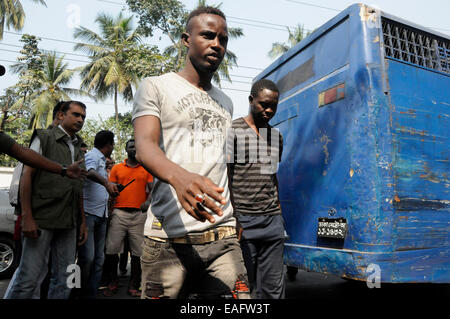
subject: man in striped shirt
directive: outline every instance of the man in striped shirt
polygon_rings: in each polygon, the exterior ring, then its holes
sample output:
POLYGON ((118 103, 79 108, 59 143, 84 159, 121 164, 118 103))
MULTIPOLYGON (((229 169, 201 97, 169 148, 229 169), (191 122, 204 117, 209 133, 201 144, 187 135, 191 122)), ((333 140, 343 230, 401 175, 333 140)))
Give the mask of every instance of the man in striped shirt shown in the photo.
POLYGON ((235 215, 241 227, 241 245, 250 283, 253 298, 271 298, 275 299, 284 298, 283 251, 285 236, 284 225, 278 193, 278 185, 276 173, 281 156, 283 143, 281 133, 268 124, 269 120, 274 116, 277 108, 279 93, 277 86, 271 80, 263 79, 253 84, 249 98, 250 106, 249 114, 245 117, 234 120, 227 142, 229 185, 235 215))

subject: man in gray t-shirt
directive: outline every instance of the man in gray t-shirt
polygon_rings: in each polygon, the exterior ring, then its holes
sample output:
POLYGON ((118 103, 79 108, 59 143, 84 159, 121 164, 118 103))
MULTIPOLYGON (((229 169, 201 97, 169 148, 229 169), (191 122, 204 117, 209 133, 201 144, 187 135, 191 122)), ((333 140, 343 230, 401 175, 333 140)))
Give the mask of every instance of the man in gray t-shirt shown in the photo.
POLYGON ((232 102, 223 92, 211 85, 211 79, 223 59, 227 47, 228 35, 225 17, 220 10, 210 7, 200 7, 190 14, 182 40, 188 50, 185 66, 180 72, 144 79, 136 93, 133 112, 137 158, 148 171, 155 177, 151 204, 148 210, 144 231, 145 239, 141 260, 142 272, 142 298, 181 298, 193 292, 187 284, 201 278, 202 285, 196 285, 196 291, 210 295, 248 297, 247 276, 235 228, 236 223, 229 197, 225 155, 226 131, 231 126, 232 102))

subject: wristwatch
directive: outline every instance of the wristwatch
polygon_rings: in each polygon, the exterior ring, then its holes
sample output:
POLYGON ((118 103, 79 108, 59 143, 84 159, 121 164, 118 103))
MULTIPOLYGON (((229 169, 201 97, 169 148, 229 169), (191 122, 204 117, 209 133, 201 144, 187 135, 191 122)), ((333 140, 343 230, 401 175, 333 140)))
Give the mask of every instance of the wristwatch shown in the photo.
POLYGON ((62 169, 60 173, 60 175, 64 177, 65 175, 66 177, 67 169, 66 165, 62 165, 62 169))

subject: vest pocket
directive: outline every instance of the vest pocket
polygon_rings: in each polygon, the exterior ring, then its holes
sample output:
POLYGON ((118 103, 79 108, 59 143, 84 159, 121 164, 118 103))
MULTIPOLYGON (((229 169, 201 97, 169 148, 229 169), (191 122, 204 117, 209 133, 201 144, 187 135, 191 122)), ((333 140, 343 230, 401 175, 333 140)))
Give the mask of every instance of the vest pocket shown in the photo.
POLYGON ((57 198, 61 198, 67 195, 71 190, 71 188, 64 185, 60 185, 59 187, 43 188, 38 190, 37 193, 37 197, 44 199, 57 198))

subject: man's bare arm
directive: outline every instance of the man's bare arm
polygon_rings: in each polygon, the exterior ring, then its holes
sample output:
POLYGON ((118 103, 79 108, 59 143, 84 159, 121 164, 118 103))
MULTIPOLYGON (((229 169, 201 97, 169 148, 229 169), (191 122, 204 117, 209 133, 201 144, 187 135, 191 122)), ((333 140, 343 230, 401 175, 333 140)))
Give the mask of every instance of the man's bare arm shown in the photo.
POLYGON ((79 229, 79 237, 77 240, 77 245, 80 246, 84 244, 87 240, 88 236, 88 232, 84 210, 84 202, 83 197, 80 193, 79 202, 79 207, 80 221, 80 225, 78 225, 79 229))
MULTIPOLYGON (((24 147, 17 143, 15 143, 7 154, 17 159, 26 165, 39 169, 45 170, 53 173, 60 174, 64 167, 60 164, 51 160, 28 148, 24 147)), ((78 166, 84 161, 80 160, 67 167, 67 176, 71 178, 77 179, 79 178, 83 179, 87 176, 87 171, 78 166)))
POLYGON ((32 215, 31 201, 32 185, 32 180, 36 170, 29 166, 24 165, 24 166, 20 183, 20 189, 19 187, 21 202, 22 226, 22 231, 25 237, 34 238, 38 238, 38 228, 36 224, 32 215))
POLYGON ((88 179, 101 185, 105 187, 109 194, 109 195, 114 196, 118 196, 120 192, 119 191, 116 184, 113 183, 106 179, 93 169, 89 169, 87 177, 88 179))
POLYGON ((220 194, 225 190, 213 183, 210 179, 200 175, 189 172, 180 166, 169 160, 159 146, 160 136, 160 121, 158 117, 148 115, 136 118, 133 122, 135 138, 136 152, 136 158, 151 174, 160 180, 169 184, 175 189, 178 199, 185 211, 199 221, 203 221, 207 220, 213 224, 215 221, 214 217, 207 212, 194 197, 198 194, 204 194, 208 195, 203 204, 206 207, 219 216, 223 216, 223 210, 215 204, 218 202, 222 205, 226 204, 226 199, 220 194))

